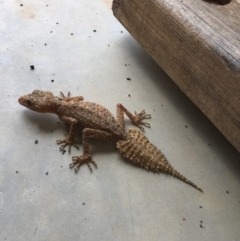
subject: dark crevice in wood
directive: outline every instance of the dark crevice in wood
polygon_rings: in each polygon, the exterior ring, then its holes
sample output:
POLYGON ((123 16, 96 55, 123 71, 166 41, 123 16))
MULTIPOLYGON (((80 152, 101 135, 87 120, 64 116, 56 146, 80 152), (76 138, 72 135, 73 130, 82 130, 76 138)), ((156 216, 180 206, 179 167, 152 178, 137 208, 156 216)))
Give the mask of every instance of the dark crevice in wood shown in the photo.
POLYGON ((228 4, 233 0, 202 0, 211 4, 224 5, 228 4))

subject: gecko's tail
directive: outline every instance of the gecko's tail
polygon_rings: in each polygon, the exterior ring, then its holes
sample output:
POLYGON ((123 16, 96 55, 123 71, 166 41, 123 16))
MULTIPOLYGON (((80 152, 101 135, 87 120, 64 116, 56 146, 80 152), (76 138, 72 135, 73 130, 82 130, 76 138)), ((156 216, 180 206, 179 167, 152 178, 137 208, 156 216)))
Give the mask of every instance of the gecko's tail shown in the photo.
POLYGON ((171 166, 162 152, 154 145, 150 142, 146 136, 139 131, 135 129, 129 129, 127 133, 128 137, 124 140, 117 141, 117 148, 122 155, 128 160, 134 164, 146 169, 146 170, 159 173, 159 172, 163 172, 167 174, 171 175, 181 180, 195 188, 203 193, 203 190, 182 175, 178 172, 171 166))

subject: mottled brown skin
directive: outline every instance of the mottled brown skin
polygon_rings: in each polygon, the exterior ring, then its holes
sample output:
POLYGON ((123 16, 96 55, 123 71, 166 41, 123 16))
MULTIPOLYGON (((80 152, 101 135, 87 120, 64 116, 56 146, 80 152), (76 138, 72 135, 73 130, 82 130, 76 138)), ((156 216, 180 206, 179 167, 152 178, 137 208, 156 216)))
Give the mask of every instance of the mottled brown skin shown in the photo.
POLYGON ((18 99, 20 104, 34 111, 42 113, 53 113, 58 115, 59 119, 66 123, 70 124, 70 131, 68 137, 63 140, 57 140, 57 144, 61 144, 60 150, 64 150, 66 146, 70 146, 68 149, 70 153, 71 146, 79 147, 74 144, 74 138, 77 126, 79 125, 83 126, 82 138, 83 148, 83 154, 80 156, 76 156, 72 157, 73 161, 70 165, 71 168, 75 166, 75 172, 77 172, 82 164, 86 163, 92 172, 91 163, 97 168, 96 164, 93 160, 90 153, 88 139, 93 138, 104 140, 113 140, 117 141, 117 147, 120 153, 131 162, 153 172, 164 172, 174 176, 184 181, 202 192, 202 189, 198 187, 193 183, 174 170, 168 162, 163 154, 139 131, 130 129, 127 133, 125 130, 124 113, 128 116, 132 123, 139 127, 141 131, 144 131, 143 125, 144 126, 150 127, 150 124, 142 121, 152 117, 143 111, 141 113, 133 115, 124 107, 120 104, 117 105, 117 119, 105 108, 99 104, 83 101, 83 96, 71 97, 68 95, 66 98, 62 93, 62 98, 54 96, 51 92, 47 91, 35 90, 30 94, 24 95, 18 99))
POLYGON ((64 150, 66 146, 69 146, 68 150, 70 153, 71 146, 79 147, 74 144, 74 138, 77 126, 80 125, 84 128, 82 133, 83 155, 72 157, 73 161, 70 165, 71 168, 75 166, 75 172, 77 172, 82 164, 86 163, 91 171, 92 171, 90 164, 91 162, 96 168, 97 166, 93 160, 90 153, 88 139, 92 138, 104 140, 122 140, 126 139, 125 125, 124 120, 124 113, 128 116, 131 121, 143 131, 144 131, 143 125, 144 126, 150 127, 150 125, 142 120, 152 117, 143 111, 141 113, 133 115, 124 107, 120 104, 117 105, 117 116, 116 120, 109 110, 98 104, 84 101, 82 96, 72 97, 69 96, 65 97, 62 93, 62 98, 54 96, 51 92, 47 91, 35 90, 30 94, 24 95, 18 99, 20 104, 34 111, 42 113, 53 113, 58 115, 59 119, 68 124, 70 124, 70 131, 68 137, 63 140, 57 140, 57 144, 61 144, 60 150, 64 150))
POLYGON ((154 145, 150 142, 146 136, 137 130, 133 129, 129 129, 127 133, 128 133, 127 138, 124 139, 117 142, 117 148, 122 155, 129 161, 135 165, 142 167, 149 171, 158 173, 161 172, 171 175, 181 180, 195 188, 201 192, 204 191, 196 185, 178 172, 173 168, 167 160, 163 153, 154 145))

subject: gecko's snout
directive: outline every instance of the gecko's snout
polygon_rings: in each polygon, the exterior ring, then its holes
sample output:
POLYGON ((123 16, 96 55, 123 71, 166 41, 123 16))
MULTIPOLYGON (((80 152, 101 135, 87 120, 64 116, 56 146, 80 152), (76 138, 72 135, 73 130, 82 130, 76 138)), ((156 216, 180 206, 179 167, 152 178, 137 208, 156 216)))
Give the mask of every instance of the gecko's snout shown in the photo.
POLYGON ((21 105, 23 101, 23 98, 21 96, 18 100, 18 101, 21 105))
POLYGON ((26 97, 28 96, 21 96, 18 100, 19 103, 24 106, 28 108, 30 108, 31 104, 32 103, 28 100, 30 99, 26 97))
POLYGON ((24 105, 25 101, 25 100, 23 96, 21 96, 18 100, 18 101, 21 105, 25 106, 25 103, 24 105))

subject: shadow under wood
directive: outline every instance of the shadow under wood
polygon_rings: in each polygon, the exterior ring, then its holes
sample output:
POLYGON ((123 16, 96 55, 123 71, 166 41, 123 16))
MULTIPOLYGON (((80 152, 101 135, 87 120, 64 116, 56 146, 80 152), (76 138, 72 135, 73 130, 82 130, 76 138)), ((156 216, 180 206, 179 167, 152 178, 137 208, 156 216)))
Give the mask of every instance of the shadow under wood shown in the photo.
POLYGON ((232 0, 204 0, 202 1, 207 2, 211 4, 221 5, 225 5, 230 3, 232 0))

